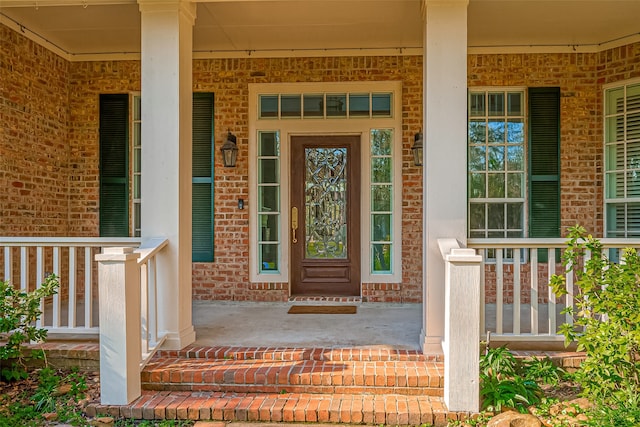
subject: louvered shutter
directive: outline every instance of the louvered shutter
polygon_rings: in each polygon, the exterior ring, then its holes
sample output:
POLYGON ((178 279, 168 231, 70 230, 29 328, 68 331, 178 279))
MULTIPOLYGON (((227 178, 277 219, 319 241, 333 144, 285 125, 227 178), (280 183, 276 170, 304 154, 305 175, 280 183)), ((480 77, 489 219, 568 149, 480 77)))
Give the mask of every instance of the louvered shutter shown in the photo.
POLYGON ((129 139, 129 96, 125 94, 100 94, 99 109, 100 175, 100 196, 99 207, 100 236, 107 237, 125 237, 129 235, 128 155, 129 139))
POLYGON ((213 240, 213 145, 213 118, 214 98, 212 93, 193 93, 192 162, 192 261, 197 262, 213 262, 214 251, 213 240))
MULTIPOLYGON (((560 237, 560 92, 559 88, 529 88, 529 103, 529 237, 560 237)), ((542 262, 546 257, 546 253, 540 253, 542 262)))

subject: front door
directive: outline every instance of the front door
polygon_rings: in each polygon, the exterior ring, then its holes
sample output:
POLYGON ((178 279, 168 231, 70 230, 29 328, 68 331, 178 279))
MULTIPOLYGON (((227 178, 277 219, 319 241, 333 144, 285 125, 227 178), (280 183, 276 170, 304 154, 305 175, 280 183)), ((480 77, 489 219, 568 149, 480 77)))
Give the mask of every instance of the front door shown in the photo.
POLYGON ((352 296, 360 294, 360 136, 293 136, 291 142, 291 274, 292 295, 333 295, 352 296))

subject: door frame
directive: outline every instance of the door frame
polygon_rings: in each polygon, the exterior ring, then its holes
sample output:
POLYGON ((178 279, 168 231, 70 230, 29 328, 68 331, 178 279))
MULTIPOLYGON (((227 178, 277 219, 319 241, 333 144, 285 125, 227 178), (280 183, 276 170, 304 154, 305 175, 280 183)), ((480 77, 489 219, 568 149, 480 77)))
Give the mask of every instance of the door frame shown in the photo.
POLYGON ((290 142, 293 135, 359 135, 361 139, 361 216, 361 283, 402 283, 402 185, 403 147, 413 141, 413 133, 402 131, 402 81, 376 81, 371 82, 305 83, 249 83, 249 117, 248 142, 249 168, 248 172, 249 186, 248 204, 249 234, 249 279, 251 283, 266 284, 276 283, 288 285, 290 281, 289 245, 290 237, 290 161, 290 142), (394 184, 393 209, 395 213, 393 223, 394 242, 393 253, 393 274, 373 274, 370 270, 371 257, 369 249, 370 211, 370 130, 375 129, 394 129, 393 156, 393 178, 394 184), (393 99, 392 115, 388 117, 337 119, 309 118, 305 119, 271 118, 259 119, 258 114, 258 96, 282 93, 392 93, 393 99), (278 132, 280 141, 280 173, 281 181, 280 204, 280 263, 278 272, 261 272, 259 268, 258 238, 260 231, 258 226, 257 169, 257 146, 260 132, 278 132))

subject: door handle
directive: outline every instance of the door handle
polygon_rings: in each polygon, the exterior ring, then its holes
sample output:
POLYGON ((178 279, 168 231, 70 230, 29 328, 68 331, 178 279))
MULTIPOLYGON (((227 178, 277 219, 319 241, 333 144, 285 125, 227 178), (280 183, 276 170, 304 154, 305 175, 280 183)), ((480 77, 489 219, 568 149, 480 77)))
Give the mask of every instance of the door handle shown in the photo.
POLYGON ((296 232, 298 228, 298 208, 296 207, 292 207, 291 213, 291 217, 292 239, 292 243, 297 243, 298 241, 296 236, 296 232))

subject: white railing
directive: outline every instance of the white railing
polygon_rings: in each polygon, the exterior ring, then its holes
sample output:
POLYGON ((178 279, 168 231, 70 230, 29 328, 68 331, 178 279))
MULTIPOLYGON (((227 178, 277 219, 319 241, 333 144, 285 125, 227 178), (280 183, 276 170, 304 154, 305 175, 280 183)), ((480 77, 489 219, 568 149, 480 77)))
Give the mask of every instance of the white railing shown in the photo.
POLYGON ((159 335, 158 330, 157 282, 156 256, 168 243, 168 239, 156 238, 143 242, 145 243, 134 252, 141 254, 137 262, 140 267, 141 301, 141 322, 142 344, 141 351, 142 355, 141 368, 143 368, 153 355, 157 349, 161 346, 165 339, 165 334, 159 335))
MULTIPOLYGON (((560 313, 568 306, 573 306, 575 292, 574 285, 575 279, 572 273, 568 274, 562 263, 561 254, 567 246, 566 239, 543 238, 519 239, 468 239, 468 247, 476 249, 484 259, 480 302, 481 306, 480 328, 482 334, 490 332, 492 341, 562 341, 565 337, 558 333, 560 325, 573 322, 571 315, 560 313), (550 280, 553 274, 565 274, 567 293, 562 299, 556 297, 549 285, 550 280)), ((620 249, 630 247, 640 248, 640 239, 600 239, 610 258, 615 261, 620 249)))
POLYGON ((47 329, 50 337, 61 334, 84 334, 98 334, 97 291, 97 264, 93 259, 104 247, 138 247, 140 242, 140 238, 30 237, 0 237, 0 280, 8 281, 24 291, 30 291, 41 285, 47 275, 52 273, 60 277, 60 287, 58 293, 41 304, 42 316, 37 321, 37 327, 47 329))

